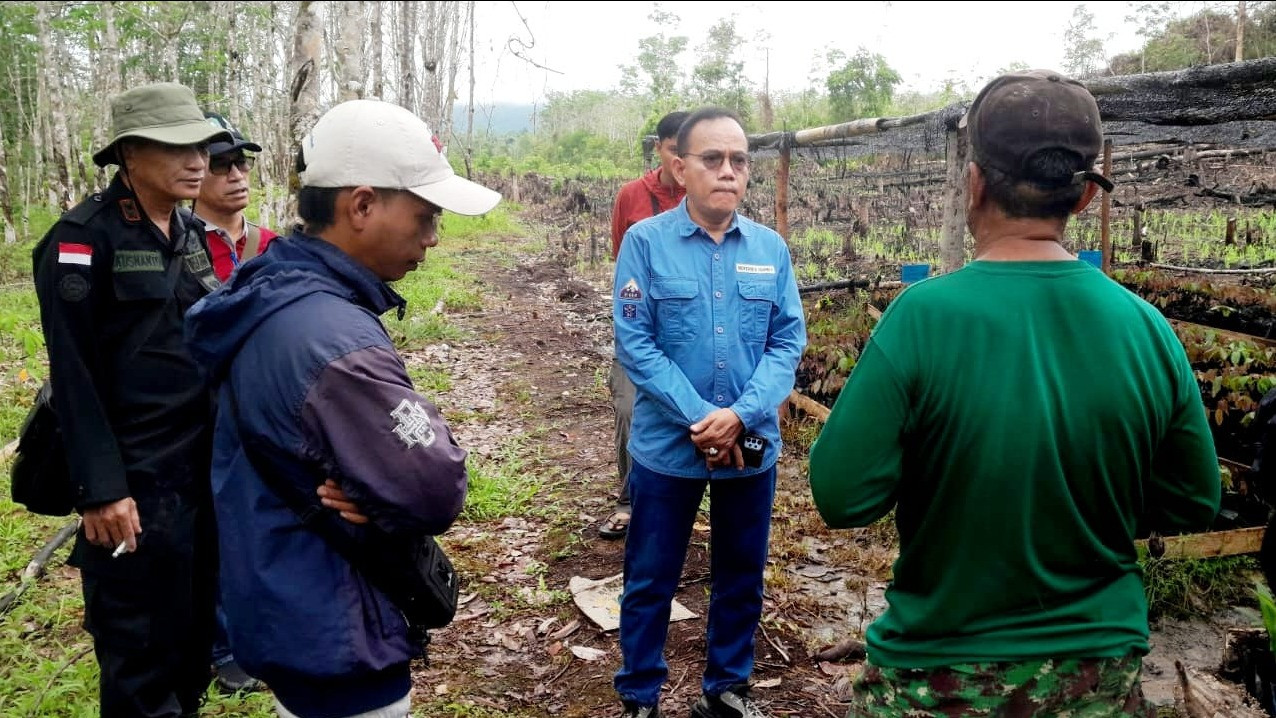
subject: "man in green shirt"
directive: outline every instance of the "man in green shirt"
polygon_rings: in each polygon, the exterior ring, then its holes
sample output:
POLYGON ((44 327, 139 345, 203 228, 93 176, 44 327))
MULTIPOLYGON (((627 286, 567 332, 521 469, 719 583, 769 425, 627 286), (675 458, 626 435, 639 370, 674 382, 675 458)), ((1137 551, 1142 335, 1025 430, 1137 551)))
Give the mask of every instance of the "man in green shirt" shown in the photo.
POLYGON ((1147 606, 1134 544, 1135 535, 1204 530, 1220 507, 1220 481, 1214 446, 1193 372, 1169 324, 1154 308, 1067 252, 1061 244, 1069 215, 1082 211, 1108 180, 1090 170, 1103 142, 1098 107, 1086 88, 1049 71, 1001 75, 981 91, 964 119, 970 143, 968 226, 976 241, 975 261, 956 272, 910 286, 885 311, 810 453, 810 483, 820 515, 834 529, 869 525, 895 508, 901 546, 885 613, 867 629, 868 665, 856 685, 850 716, 1151 716, 1139 683, 1142 657, 1148 650, 1147 606))

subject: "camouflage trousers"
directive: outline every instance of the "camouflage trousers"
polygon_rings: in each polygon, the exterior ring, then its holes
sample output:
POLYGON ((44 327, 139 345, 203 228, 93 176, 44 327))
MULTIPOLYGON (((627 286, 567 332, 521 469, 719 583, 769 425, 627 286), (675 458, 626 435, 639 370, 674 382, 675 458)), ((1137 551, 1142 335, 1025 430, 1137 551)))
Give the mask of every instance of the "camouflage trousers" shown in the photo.
POLYGON ((1154 718, 1156 709, 1144 698, 1140 682, 1142 662, 1138 655, 1121 658, 1041 660, 999 663, 964 664, 928 669, 885 668, 868 664, 855 685, 848 718, 954 718, 972 716, 1003 718, 1100 718, 1132 716, 1154 718))

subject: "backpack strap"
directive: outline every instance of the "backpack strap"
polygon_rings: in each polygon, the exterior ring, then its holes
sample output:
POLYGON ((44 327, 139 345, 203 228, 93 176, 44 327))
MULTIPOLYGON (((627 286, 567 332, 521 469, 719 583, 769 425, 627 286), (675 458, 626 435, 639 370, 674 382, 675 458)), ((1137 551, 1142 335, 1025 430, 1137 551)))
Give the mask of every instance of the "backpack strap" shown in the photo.
POLYGON ((241 263, 251 259, 259 254, 262 236, 260 227, 250 222, 245 217, 246 237, 244 249, 239 259, 241 263))

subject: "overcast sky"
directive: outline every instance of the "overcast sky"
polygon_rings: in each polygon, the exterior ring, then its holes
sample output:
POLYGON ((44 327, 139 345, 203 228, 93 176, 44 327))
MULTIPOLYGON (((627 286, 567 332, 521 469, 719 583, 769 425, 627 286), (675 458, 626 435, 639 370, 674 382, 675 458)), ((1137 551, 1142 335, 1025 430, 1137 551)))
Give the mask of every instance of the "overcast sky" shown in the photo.
MULTIPOLYGON (((903 89, 934 90, 950 75, 976 89, 998 70, 1018 61, 1033 67, 1063 68, 1063 35, 1077 2, 1021 2, 1002 2, 688 2, 660 4, 681 17, 681 26, 664 29, 667 35, 684 34, 691 40, 684 61, 689 69, 695 62, 694 48, 714 22, 734 11, 739 34, 745 39, 746 74, 760 86, 768 55, 772 90, 797 90, 808 87, 815 54, 830 46, 852 54, 860 45, 883 55, 903 78, 903 89)), ((486 104, 495 101, 532 102, 552 91, 617 88, 621 65, 635 62, 639 40, 660 31, 647 17, 654 6, 649 2, 538 2, 483 1, 477 4, 476 102, 486 104), (538 68, 514 55, 514 51, 545 68, 538 68)), ((1084 2, 1093 14, 1108 55, 1137 48, 1139 39, 1132 24, 1125 21, 1133 2, 1084 2)), ((1202 9, 1204 2, 1179 2, 1180 16, 1202 9)), ((821 65, 821 78, 829 70, 821 65)))

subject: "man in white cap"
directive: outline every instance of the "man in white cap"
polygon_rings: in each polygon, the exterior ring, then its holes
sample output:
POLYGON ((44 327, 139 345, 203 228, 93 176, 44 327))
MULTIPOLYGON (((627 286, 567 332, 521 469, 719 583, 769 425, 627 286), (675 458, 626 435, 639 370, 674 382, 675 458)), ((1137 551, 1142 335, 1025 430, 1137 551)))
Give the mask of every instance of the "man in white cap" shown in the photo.
POLYGON ((65 454, 83 524, 70 560, 82 573, 86 628, 92 636, 100 671, 101 716, 136 718, 194 716, 208 686, 213 602, 214 548, 208 486, 212 399, 205 378, 183 342, 183 314, 218 284, 212 270, 202 223, 177 203, 197 197, 207 166, 209 141, 230 138, 224 130, 207 124, 191 90, 178 84, 160 83, 134 88, 112 98, 113 139, 93 156, 98 166, 120 165, 109 186, 64 214, 34 250, 34 277, 49 358, 53 399, 66 449, 65 454))
POLYGON ((434 404, 416 392, 378 316, 393 308, 403 313, 406 302, 388 285, 417 267, 437 240, 438 220, 443 209, 470 216, 487 212, 499 202, 499 194, 455 175, 431 129, 406 109, 380 101, 358 100, 340 104, 325 114, 303 140, 298 159, 300 177, 299 212, 305 227, 273 243, 269 252, 241 267, 228 284, 191 311, 186 329, 193 353, 218 381, 220 409, 214 450, 213 491, 220 532, 222 597, 236 659, 248 673, 265 681, 275 693, 278 714, 287 718, 404 717, 410 712, 410 662, 423 648, 390 598, 360 575, 281 495, 324 497, 322 504, 350 519, 353 505, 328 495, 329 488, 342 490, 369 524, 354 529, 354 536, 416 537, 443 533, 459 514, 467 491, 466 458, 434 404), (252 462, 269 461, 287 485, 267 485, 252 462))

